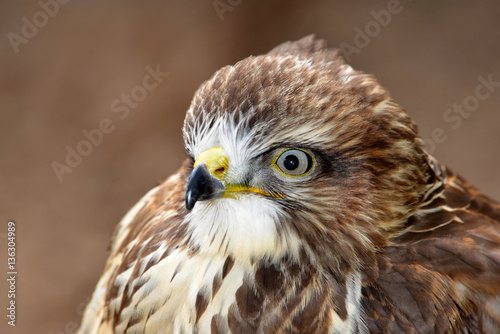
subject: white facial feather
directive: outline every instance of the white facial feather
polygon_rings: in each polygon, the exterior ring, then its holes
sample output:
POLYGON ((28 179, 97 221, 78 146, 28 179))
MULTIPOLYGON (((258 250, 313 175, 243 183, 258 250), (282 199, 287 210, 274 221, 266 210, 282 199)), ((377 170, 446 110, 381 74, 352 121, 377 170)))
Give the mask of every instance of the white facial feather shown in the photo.
MULTIPOLYGON (((244 121, 236 124, 231 118, 231 113, 218 117, 210 125, 212 118, 205 118, 203 123, 200 124, 196 123, 196 127, 193 132, 194 138, 190 138, 186 144, 188 152, 196 159, 200 154, 209 149, 215 147, 223 147, 231 163, 235 166, 241 165, 248 157, 252 155, 254 148, 250 147, 249 143, 255 133, 245 128, 244 121)), ((217 115, 211 116, 216 117, 217 115)))
MULTIPOLYGON (((247 261, 251 259, 268 258, 279 259, 285 252, 289 251, 291 256, 298 258, 301 243, 300 238, 280 223, 282 209, 272 200, 261 195, 252 193, 243 193, 237 198, 223 198, 206 201, 199 201, 185 219, 189 231, 192 236, 191 243, 203 253, 214 255, 218 254, 229 255, 241 260, 247 261)), ((260 172, 249 170, 250 160, 261 153, 260 149, 251 145, 254 132, 248 130, 245 126, 245 119, 240 115, 240 122, 236 123, 228 116, 218 118, 210 128, 201 130, 196 141, 192 142, 189 148, 194 154, 195 159, 203 152, 214 147, 222 147, 228 159, 229 163, 226 179, 230 184, 237 184, 244 180, 249 174, 260 172)))
POLYGON ((192 237, 192 244, 202 252, 208 255, 230 255, 237 259, 250 262, 252 258, 259 259, 263 258, 278 259, 288 251, 291 256, 298 258, 301 242, 299 236, 287 230, 285 226, 280 226, 279 208, 270 200, 254 194, 242 194, 239 199, 224 198, 210 201, 198 202, 194 209, 186 218, 192 237))

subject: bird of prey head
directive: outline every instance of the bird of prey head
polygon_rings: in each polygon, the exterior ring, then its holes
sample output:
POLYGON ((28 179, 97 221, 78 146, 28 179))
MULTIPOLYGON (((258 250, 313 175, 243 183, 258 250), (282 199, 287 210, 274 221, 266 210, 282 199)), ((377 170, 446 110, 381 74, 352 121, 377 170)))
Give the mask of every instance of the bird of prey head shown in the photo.
POLYGON ((336 265, 345 261, 353 265, 385 241, 413 212, 427 188, 427 182, 431 176, 427 159, 414 125, 408 116, 372 78, 355 71, 344 63, 337 52, 324 49, 324 42, 309 37, 298 42, 281 45, 266 55, 249 58, 220 70, 198 90, 188 111, 184 127, 185 144, 194 166, 187 184, 186 205, 192 219, 192 231, 201 237, 193 240, 199 248, 207 235, 221 239, 227 233, 225 244, 235 253, 247 248, 249 256, 278 258, 286 253, 297 257, 301 249, 319 256, 325 256, 336 265))
POLYGON ((406 113, 372 77, 356 71, 344 63, 338 51, 326 49, 325 42, 310 36, 295 42, 284 43, 264 55, 246 58, 234 65, 222 68, 196 92, 185 119, 183 133, 188 158, 179 171, 144 197, 125 217, 116 230, 110 259, 82 322, 81 332, 250 333, 327 333, 492 331, 500 329, 500 207, 440 164, 425 151, 415 125, 406 113))

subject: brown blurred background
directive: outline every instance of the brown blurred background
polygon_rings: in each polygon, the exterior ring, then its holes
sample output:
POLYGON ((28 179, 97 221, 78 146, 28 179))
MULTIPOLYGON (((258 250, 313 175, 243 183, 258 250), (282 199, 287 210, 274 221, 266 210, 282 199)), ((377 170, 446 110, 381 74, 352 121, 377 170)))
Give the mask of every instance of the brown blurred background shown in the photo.
POLYGON ((221 67, 252 55, 265 53, 277 44, 313 33, 327 40, 331 47, 348 44, 360 52, 350 54, 350 63, 355 68, 375 75, 419 125, 422 137, 431 138, 433 129, 441 128, 447 140, 435 146, 434 155, 460 173, 490 196, 500 199, 500 86, 454 129, 442 118, 446 110, 471 98, 479 84, 478 75, 500 82, 500 1, 402 1, 384 28, 376 20, 374 14, 386 9, 393 0, 356 2, 294 1, 254 2, 245 0, 187 1, 73 1, 60 5, 56 14, 53 0, 41 0, 51 5, 52 16, 38 12, 44 11, 40 3, 0 2, 0 106, 1 110, 0 237, 0 268, 6 273, 6 226, 9 218, 17 222, 17 325, 14 329, 6 325, 7 288, 5 278, 0 282, 1 333, 73 333, 105 263, 110 235, 116 223, 137 200, 160 180, 175 171, 184 157, 181 130, 184 114, 197 87, 221 67), (60 183, 53 169, 52 162, 65 163, 67 145, 74 149, 84 137, 82 131, 96 129, 103 118, 109 118, 114 127, 70 173, 64 173, 60 183), (170 74, 122 119, 111 108, 112 102, 142 85, 147 66, 170 74), (367 28, 373 36, 362 46, 356 31, 367 28), (27 21, 40 26, 35 34, 25 27, 27 21), (23 32, 33 36, 25 39, 23 32))

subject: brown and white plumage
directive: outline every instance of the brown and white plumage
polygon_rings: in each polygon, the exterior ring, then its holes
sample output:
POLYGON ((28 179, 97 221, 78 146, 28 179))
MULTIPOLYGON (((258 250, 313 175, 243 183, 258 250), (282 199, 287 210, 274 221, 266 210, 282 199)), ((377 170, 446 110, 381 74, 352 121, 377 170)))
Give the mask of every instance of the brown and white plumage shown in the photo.
POLYGON ((500 205, 483 195, 458 176, 440 164, 425 151, 415 125, 404 111, 372 77, 355 71, 343 62, 337 51, 325 49, 325 42, 309 36, 298 41, 284 43, 265 55, 247 58, 233 66, 224 67, 199 88, 187 113, 183 131, 188 158, 177 173, 148 193, 124 218, 115 231, 110 257, 82 321, 80 333, 473 333, 500 333, 500 205))

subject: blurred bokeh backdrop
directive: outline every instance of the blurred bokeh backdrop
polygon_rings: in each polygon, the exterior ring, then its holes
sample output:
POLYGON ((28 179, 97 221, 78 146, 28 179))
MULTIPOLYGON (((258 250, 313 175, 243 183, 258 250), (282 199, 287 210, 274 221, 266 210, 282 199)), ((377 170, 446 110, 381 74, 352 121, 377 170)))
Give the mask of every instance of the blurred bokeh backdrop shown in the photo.
POLYGON ((17 223, 17 319, 15 328, 8 326, 6 318, 7 287, 5 278, 0 283, 1 333, 73 333, 105 263, 110 236, 116 223, 137 200, 160 180, 175 171, 185 156, 181 136, 183 118, 195 89, 219 68, 249 56, 265 53, 277 44, 313 33, 327 40, 330 47, 341 47, 352 67, 375 75, 420 126, 420 132, 435 156, 460 173, 490 196, 500 199, 500 19, 500 2, 496 1, 342 1, 264 1, 232 0, 196 1, 116 1, 43 0, 27 2, 0 1, 0 160, 0 245, 1 249, 0 268, 7 273, 6 246, 7 222, 11 219, 17 223), (93 136, 93 145, 82 143, 88 136, 93 136), (86 155, 78 158, 72 150, 86 155))

